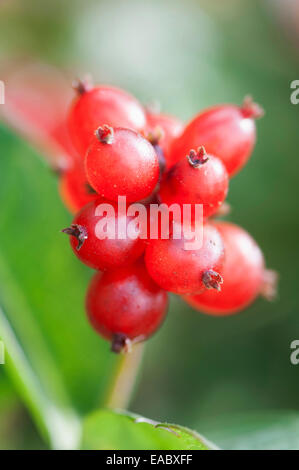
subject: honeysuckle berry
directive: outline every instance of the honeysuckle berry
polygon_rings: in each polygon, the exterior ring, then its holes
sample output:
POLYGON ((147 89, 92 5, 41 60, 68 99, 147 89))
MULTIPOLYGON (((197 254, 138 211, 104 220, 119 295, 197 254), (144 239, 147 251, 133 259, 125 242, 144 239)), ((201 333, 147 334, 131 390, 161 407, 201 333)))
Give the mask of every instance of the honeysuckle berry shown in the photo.
POLYGON ((248 97, 246 97, 241 107, 229 104, 216 106, 207 109, 196 115, 186 127, 181 135, 173 141, 169 156, 169 164, 173 165, 182 159, 189 151, 191 147, 195 149, 202 144, 208 153, 220 158, 224 164, 230 176, 236 174, 245 164, 249 158, 255 145, 256 137, 256 132, 255 119, 262 117, 263 111, 261 107, 255 103, 248 97))
POLYGON ((80 155, 84 158, 88 147, 89 146, 95 131, 99 126, 106 124, 113 127, 124 127, 140 131, 145 128, 146 120, 144 110, 137 100, 132 96, 123 90, 109 86, 99 86, 91 88, 82 86, 79 90, 79 92, 71 108, 68 118, 68 126, 70 135, 75 146, 80 155))
POLYGON ((172 167, 165 176, 161 183, 160 190, 161 201, 169 205, 176 203, 183 207, 184 204, 192 204, 194 210, 194 204, 203 204, 203 213, 205 217, 210 216, 219 210, 219 208, 225 199, 228 191, 228 174, 221 160, 212 155, 208 155, 203 147, 199 147, 196 152, 194 149, 190 150, 186 156, 172 167))
POLYGON ((100 270, 113 269, 134 263, 143 253, 145 249, 145 242, 141 238, 140 229, 137 218, 118 213, 118 204, 109 201, 109 204, 114 211, 109 212, 104 210, 99 211, 101 204, 108 202, 98 198, 85 206, 81 210, 75 217, 71 226, 61 230, 70 236, 70 243, 74 253, 82 262, 92 268, 100 270), (129 223, 133 231, 133 224, 136 235, 135 239, 129 238, 127 231, 129 223), (120 224, 125 226, 126 231, 124 236, 119 237, 118 232, 118 228, 120 224), (104 227, 99 226, 103 223, 104 227))
POLYGON ((159 176, 159 165, 158 158, 153 146, 141 135, 134 131, 129 129, 100 127, 95 133, 85 159, 85 169, 87 178, 90 184, 99 195, 111 200, 117 200, 119 196, 126 196, 128 202, 132 202, 144 199, 152 193, 156 186, 159 176))
MULTIPOLYGON (((180 238, 175 238, 172 232, 169 239, 150 240, 146 247, 145 262, 149 273, 156 283, 164 289, 177 294, 202 292, 205 288, 220 290, 222 282, 222 267, 224 256, 224 251, 222 239, 219 232, 213 225, 206 223, 203 227, 203 234, 201 246, 195 249, 186 249, 186 234, 182 228, 180 238)), ((196 233, 196 227, 193 232, 196 233)))
POLYGON ((69 168, 62 172, 59 177, 59 190, 61 198, 65 205, 71 213, 75 214, 83 207, 90 202, 100 197, 97 194, 89 184, 87 180, 83 165, 81 161, 75 163, 69 168))
POLYGON ((184 296, 185 301, 201 312, 213 315, 228 315, 239 312, 245 308, 253 302, 259 294, 266 295, 267 298, 274 298, 276 276, 274 272, 266 269, 263 255, 261 250, 255 241, 245 230, 238 226, 228 222, 218 222, 214 222, 214 226, 218 229, 222 237, 224 245, 225 255, 222 273, 224 282, 220 292, 215 292, 212 290, 208 290, 198 295, 190 295, 184 296))
POLYGON ((140 261, 131 266, 96 274, 92 280, 87 293, 86 302, 87 315, 93 327, 101 336, 110 341, 112 351, 118 353, 127 351, 131 343, 145 340, 157 330, 163 321, 167 313, 168 299, 167 293, 156 284, 149 276, 143 262, 140 261))

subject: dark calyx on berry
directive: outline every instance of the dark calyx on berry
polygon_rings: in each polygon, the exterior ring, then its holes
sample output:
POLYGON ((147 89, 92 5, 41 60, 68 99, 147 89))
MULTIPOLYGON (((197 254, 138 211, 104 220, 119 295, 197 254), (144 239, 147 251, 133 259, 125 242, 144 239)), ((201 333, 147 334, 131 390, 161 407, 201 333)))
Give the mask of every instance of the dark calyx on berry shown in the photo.
POLYGON ((231 213, 232 209, 230 204, 228 202, 224 201, 219 208, 216 213, 212 214, 212 218, 222 217, 226 216, 231 213))
POLYGON ((114 133, 113 128, 107 125, 103 125, 103 126, 98 128, 95 132, 95 134, 98 140, 102 143, 108 144, 112 144, 114 139, 114 133))
POLYGON ((196 152, 193 148, 190 151, 188 156, 187 154, 187 158, 189 163, 192 167, 197 168, 208 161, 209 157, 208 157, 204 147, 202 146, 198 148, 196 152))
POLYGON ((125 334, 121 333, 117 333, 113 335, 113 336, 111 344, 111 351, 115 353, 123 353, 128 351, 130 347, 130 341, 125 334))
POLYGON ((72 84, 73 89, 80 95, 82 95, 88 91, 89 91, 93 88, 92 87, 91 81, 89 77, 87 77, 81 80, 79 79, 74 80, 72 84))
POLYGON ((221 284, 223 283, 223 279, 221 275, 218 273, 212 270, 208 270, 204 272, 202 276, 202 280, 204 284, 207 289, 216 289, 217 291, 221 291, 221 284))
POLYGON ((76 248, 78 252, 80 250, 83 244, 88 237, 85 227, 76 224, 72 224, 71 226, 62 230, 62 232, 67 234, 68 235, 73 236, 78 240, 78 244, 76 248))
POLYGON ((258 119, 263 117, 265 113, 263 108, 258 104, 253 101, 252 97, 248 95, 248 96, 245 97, 242 105, 241 108, 242 113, 245 118, 258 119))

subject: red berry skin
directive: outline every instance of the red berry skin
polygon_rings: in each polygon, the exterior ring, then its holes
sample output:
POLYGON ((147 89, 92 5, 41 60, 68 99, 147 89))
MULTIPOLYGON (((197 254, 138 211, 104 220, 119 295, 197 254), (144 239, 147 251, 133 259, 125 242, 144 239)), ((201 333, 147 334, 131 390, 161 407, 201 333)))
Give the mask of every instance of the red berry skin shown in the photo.
POLYGON ((83 164, 80 161, 73 166, 62 173, 60 177, 59 184, 59 190, 61 198, 67 208, 71 213, 75 214, 83 207, 90 202, 94 200, 100 198, 89 184, 86 177, 83 164))
POLYGON ((195 149, 199 146, 204 146, 208 154, 214 155, 220 158, 226 167, 229 175, 232 176, 238 172, 245 164, 249 158, 253 150, 256 139, 256 129, 254 117, 258 117, 256 108, 252 108, 251 112, 249 106, 240 107, 233 105, 222 105, 209 108, 197 115, 193 119, 186 127, 182 135, 173 142, 169 158, 169 163, 173 165, 186 155, 191 148, 195 149))
POLYGON ((201 312, 213 315, 223 316, 232 314, 244 309, 256 299, 262 289, 264 278, 265 268, 263 255, 259 247, 252 237, 244 230, 236 225, 228 222, 219 221, 214 223, 221 234, 224 243, 225 251, 225 258, 222 273, 224 281, 221 292, 215 292, 208 290, 198 295, 184 297, 186 302, 201 312))
POLYGON ((183 235, 179 240, 172 237, 165 239, 151 240, 146 248, 145 261, 149 273, 156 283, 166 290, 178 294, 196 293, 204 290, 207 286, 204 281, 204 277, 207 272, 221 273, 224 255, 223 243, 220 235, 217 229, 210 224, 205 224, 203 228, 203 237, 201 249, 185 249, 185 244, 186 240, 183 235))
POLYGON ((74 253, 83 263, 94 269, 103 270, 116 268, 134 263, 143 253, 145 249, 145 241, 138 236, 135 240, 128 237, 122 239, 118 237, 118 227, 120 223, 125 222, 126 231, 129 223, 133 231, 132 225, 136 220, 136 225, 134 229, 138 235, 139 227, 137 218, 121 215, 118 212, 117 204, 109 201, 115 212, 115 231, 113 225, 109 225, 114 220, 113 214, 104 213, 104 215, 95 215, 97 208, 100 204, 109 202, 99 198, 83 207, 80 212, 76 215, 70 228, 64 230, 64 232, 70 235, 70 243, 74 253), (104 224, 103 231, 113 234, 114 240, 110 236, 100 240, 98 237, 100 227, 96 225, 102 221, 104 224))
POLYGON ((117 200, 119 196, 126 196, 128 202, 132 202, 144 199, 152 193, 158 181, 159 175, 159 164, 157 155, 153 147, 146 139, 133 130, 117 128, 112 131, 111 143, 101 142, 95 135, 87 153, 85 161, 85 167, 87 178, 91 186, 102 196, 111 200, 117 200))
POLYGON ((173 140, 181 134, 184 126, 182 121, 175 117, 170 115, 155 113, 147 112, 146 115, 147 122, 146 129, 146 133, 153 133, 157 131, 157 130, 161 130, 162 135, 158 143, 162 150, 167 163, 169 159, 169 154, 171 145, 173 140))
POLYGON ((203 217, 208 217, 216 213, 227 196, 229 180, 227 172, 221 160, 211 155, 206 154, 202 163, 195 164, 196 160, 185 157, 173 166, 166 175, 160 186, 160 197, 163 202, 169 205, 177 203, 183 206, 183 204, 203 204, 203 217))
MULTIPOLYGON (((131 266, 112 271, 108 271, 103 274, 97 273, 92 280, 87 294, 86 303, 87 314, 91 324, 97 332, 105 338, 112 341, 119 337, 133 341, 142 341, 152 335, 158 328, 166 316, 168 304, 168 298, 167 293, 158 287, 150 277, 147 272, 143 262, 139 262, 131 266)), ((114 348, 115 344, 112 344, 112 349, 116 352, 120 352, 114 348)))
POLYGON ((99 86, 81 93, 75 100, 71 108, 68 119, 68 126, 72 142, 83 159, 85 155, 95 131, 100 125, 107 124, 113 127, 124 127, 140 131, 144 128, 146 121, 145 114, 143 108, 133 96, 120 89, 108 86, 99 86))

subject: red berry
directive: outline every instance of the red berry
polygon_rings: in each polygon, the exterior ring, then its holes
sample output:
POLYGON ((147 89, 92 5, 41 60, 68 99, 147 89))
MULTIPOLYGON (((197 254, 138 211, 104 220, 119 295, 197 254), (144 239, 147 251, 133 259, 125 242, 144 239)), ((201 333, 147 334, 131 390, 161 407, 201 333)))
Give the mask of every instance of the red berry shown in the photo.
POLYGON ((62 199, 65 205, 71 213, 76 213, 83 207, 90 202, 94 200, 100 198, 89 184, 86 177, 83 164, 79 162, 72 167, 63 172, 60 177, 59 186, 59 191, 62 199))
POLYGON ((108 126, 103 126, 97 130, 86 156, 85 163, 86 175, 91 186, 102 196, 108 199, 117 200, 119 195, 126 196, 128 202, 134 202, 145 198, 151 194, 157 184, 159 176, 159 164, 157 155, 152 145, 144 138, 139 134, 132 130, 120 128, 113 129, 108 126))
POLYGON ((173 116, 162 114, 147 112, 146 115, 147 122, 146 129, 146 133, 153 134, 159 132, 161 136, 158 143, 162 150, 167 164, 169 157, 169 153, 171 144, 174 138, 178 137, 182 133, 183 129, 183 123, 177 118, 173 116))
POLYGON ((199 295, 185 296, 184 299, 191 305, 202 312, 214 315, 227 315, 238 312, 246 307, 255 300, 258 295, 263 292, 267 294, 271 293, 269 288, 272 288, 273 295, 273 272, 265 270, 264 259, 263 255, 259 247, 250 235, 243 229, 231 223, 221 221, 214 224, 220 232, 223 239, 225 251, 225 258, 222 273, 224 281, 221 292, 215 292, 211 290, 203 292, 199 295))
POLYGON ((134 97, 122 90, 108 86, 100 86, 89 89, 83 86, 79 90, 79 95, 74 102, 70 112, 68 122, 70 135, 77 150, 82 157, 84 157, 96 129, 104 124, 107 124, 113 127, 125 127, 140 131, 145 127, 145 114, 142 107, 134 97))
POLYGON ((62 231, 70 236, 70 243, 74 253, 82 262, 92 268, 102 270, 115 268, 133 263, 141 256, 145 248, 145 242, 140 237, 138 218, 128 216, 119 213, 117 204, 109 201, 109 210, 102 206, 102 211, 99 213, 100 205, 107 202, 99 198, 85 206, 75 217, 71 226, 62 231), (128 223, 130 227, 136 234, 136 239, 131 239, 127 234, 128 223), (124 225, 125 232, 121 231, 119 237, 118 229, 124 225))
POLYGON ((231 105, 225 105, 215 106, 204 111, 199 114, 188 124, 180 137, 173 142, 170 155, 170 163, 174 164, 180 160, 189 152, 190 148, 196 148, 203 145, 208 153, 219 157, 223 162, 230 176, 238 172, 245 164, 251 155, 256 139, 256 128, 254 119, 261 117, 263 113, 262 109, 248 98, 246 98, 242 107, 231 105))
POLYGON ((145 268, 143 263, 140 262, 132 266, 119 269, 119 270, 96 274, 92 280, 88 291, 86 301, 87 313, 90 321, 97 332, 105 338, 112 341, 112 351, 117 352, 125 351, 128 347, 131 341, 135 342, 145 340, 155 332, 161 324, 164 319, 167 312, 168 301, 166 292, 159 288, 149 276, 145 268))
POLYGON ((165 239, 151 240, 146 249, 145 261, 149 273, 154 280, 164 289, 177 294, 200 292, 206 288, 214 288, 219 290, 222 279, 220 275, 224 256, 223 245, 221 237, 217 229, 213 226, 209 224, 205 224, 203 228, 203 237, 201 247, 194 249, 186 248, 187 239, 183 232, 180 239, 176 239, 173 234, 169 239, 165 239))
POLYGON ((170 169, 161 184, 160 191, 160 196, 162 201, 169 205, 177 203, 183 206, 183 204, 203 204, 203 215, 206 217, 210 216, 219 210, 219 208, 225 199, 228 191, 228 174, 221 160, 211 155, 206 154, 205 149, 201 146, 197 151, 193 150, 189 151, 189 155, 181 160, 170 169))

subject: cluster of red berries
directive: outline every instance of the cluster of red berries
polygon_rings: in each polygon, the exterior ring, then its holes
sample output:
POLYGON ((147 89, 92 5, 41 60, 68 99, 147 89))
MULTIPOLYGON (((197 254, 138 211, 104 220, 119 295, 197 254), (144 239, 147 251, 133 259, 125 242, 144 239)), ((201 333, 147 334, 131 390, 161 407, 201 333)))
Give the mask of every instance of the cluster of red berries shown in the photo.
MULTIPOLYGON (((273 274, 266 269, 262 252, 250 235, 240 227, 223 221, 214 221, 208 218, 219 213, 228 191, 229 178, 240 170, 248 159, 254 147, 256 136, 255 119, 262 115, 262 109, 247 97, 241 107, 230 105, 215 106, 198 114, 185 126, 176 118, 144 109, 135 98, 123 91, 109 86, 92 87, 81 81, 77 86, 78 94, 69 112, 68 125, 70 136, 77 153, 71 168, 63 172, 60 179, 60 191, 63 199, 70 210, 77 213, 71 226, 62 231, 70 235, 71 246, 76 256, 85 264, 98 271, 92 280, 87 293, 86 307, 89 320, 98 333, 112 342, 112 351, 117 352, 127 351, 131 343, 144 340, 157 330, 166 315, 168 302, 167 291, 181 295, 191 305, 203 312, 215 315, 225 315, 237 312, 247 306, 261 293, 272 294, 273 274), (203 208, 202 242, 200 247, 186 250, 183 229, 181 238, 174 237, 171 225, 168 238, 145 239, 141 237, 138 219, 133 215, 124 219, 118 212, 117 201, 119 196, 125 196, 127 203, 139 202, 147 211, 151 203, 171 205, 176 202, 179 206, 201 204, 203 208), (104 218, 97 210, 98 205, 108 203, 114 208, 113 236, 102 239, 97 236, 97 226, 104 218), (116 233, 120 224, 133 227, 137 236, 117 238, 116 233)), ((190 219, 194 226, 194 212, 190 219)))

